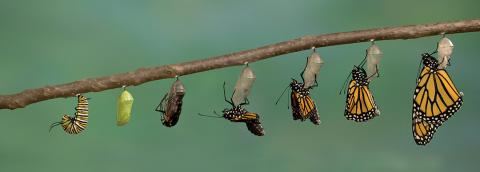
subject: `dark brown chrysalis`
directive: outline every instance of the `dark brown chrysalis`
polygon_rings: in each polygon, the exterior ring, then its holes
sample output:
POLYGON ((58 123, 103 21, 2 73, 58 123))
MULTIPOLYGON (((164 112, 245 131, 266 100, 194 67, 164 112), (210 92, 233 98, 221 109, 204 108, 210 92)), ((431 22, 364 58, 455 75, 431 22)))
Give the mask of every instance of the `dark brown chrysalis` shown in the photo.
POLYGON ((181 82, 177 76, 177 79, 172 85, 169 92, 163 97, 160 103, 155 110, 156 111, 163 113, 161 120, 163 125, 167 127, 171 127, 176 125, 179 119, 183 102, 183 98, 185 94, 185 90, 184 86, 181 82))

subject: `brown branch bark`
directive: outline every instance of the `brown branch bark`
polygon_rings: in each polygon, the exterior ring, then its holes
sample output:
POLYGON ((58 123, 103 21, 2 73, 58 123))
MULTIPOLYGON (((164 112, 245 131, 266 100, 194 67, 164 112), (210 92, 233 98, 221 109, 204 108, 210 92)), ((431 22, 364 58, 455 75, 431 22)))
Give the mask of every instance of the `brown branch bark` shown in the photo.
POLYGON ((26 90, 16 94, 6 95, 0 95, 0 109, 11 109, 22 108, 30 104, 50 99, 62 97, 71 97, 78 93, 98 92, 110 89, 118 88, 123 86, 138 85, 151 81, 174 77, 221 68, 232 66, 241 65, 247 62, 253 62, 284 54, 305 50, 314 47, 322 47, 370 41, 371 39, 378 40, 412 39, 416 38, 437 35, 444 33, 449 34, 468 32, 476 32, 480 31, 480 19, 475 20, 469 20, 431 24, 414 25, 382 28, 336 33, 312 36, 306 36, 253 49, 233 53, 204 59, 181 63, 148 68, 141 68, 134 71, 102 77, 84 79, 64 84, 26 90))

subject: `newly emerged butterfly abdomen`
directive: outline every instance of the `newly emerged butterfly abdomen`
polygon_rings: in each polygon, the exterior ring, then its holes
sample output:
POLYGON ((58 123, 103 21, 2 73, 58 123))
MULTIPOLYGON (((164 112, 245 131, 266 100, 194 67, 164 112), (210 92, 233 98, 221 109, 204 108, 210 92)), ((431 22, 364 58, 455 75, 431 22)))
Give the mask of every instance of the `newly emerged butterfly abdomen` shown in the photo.
POLYGON ((444 69, 449 63, 449 61, 453 52, 453 50, 454 46, 450 39, 444 37, 438 42, 437 49, 438 53, 438 57, 437 57, 439 65, 438 66, 439 69, 444 69))
POLYGON ((64 131, 70 134, 77 134, 83 131, 87 127, 89 111, 88 113, 88 98, 80 94, 77 94, 77 106, 75 109, 76 111, 74 116, 63 115, 61 121, 57 122, 51 124, 50 129, 50 130, 54 127, 60 125, 61 125, 64 131))
POLYGON ((312 113, 309 119, 310 119, 310 120, 313 124, 318 125, 321 123, 317 110, 315 109, 313 113, 312 111, 312 113))
POLYGON ((239 105, 243 102, 245 101, 251 90, 254 82, 256 78, 255 74, 254 74, 252 69, 248 66, 248 62, 247 64, 243 69, 240 75, 234 88, 234 92, 232 96, 232 100, 234 105, 239 105))
POLYGON ((366 60, 367 62, 367 72, 368 76, 372 76, 375 75, 379 76, 379 65, 380 61, 383 56, 383 53, 377 45, 372 42, 372 45, 366 50, 367 52, 366 60))
POLYGON ((319 76, 319 72, 324 63, 323 59, 321 57, 315 50, 315 48, 313 48, 313 52, 312 53, 307 59, 307 63, 303 72, 302 71, 302 76, 304 84, 304 87, 307 88, 313 87, 317 85, 317 76, 319 76))
POLYGON ((132 95, 126 90, 124 90, 120 95, 117 100, 117 116, 116 120, 117 126, 121 126, 127 124, 129 121, 131 117, 131 114, 133 102, 134 100, 132 95))
POLYGON ((266 134, 265 133, 264 129, 259 120, 257 120, 253 121, 245 122, 248 130, 253 134, 258 136, 262 136, 266 134))
POLYGON ((176 125, 179 119, 181 113, 183 101, 183 98, 185 94, 185 88, 181 81, 177 78, 177 79, 172 85, 169 92, 166 94, 158 106, 156 110, 162 113, 163 113, 161 120, 163 125, 167 127, 171 127, 176 125))

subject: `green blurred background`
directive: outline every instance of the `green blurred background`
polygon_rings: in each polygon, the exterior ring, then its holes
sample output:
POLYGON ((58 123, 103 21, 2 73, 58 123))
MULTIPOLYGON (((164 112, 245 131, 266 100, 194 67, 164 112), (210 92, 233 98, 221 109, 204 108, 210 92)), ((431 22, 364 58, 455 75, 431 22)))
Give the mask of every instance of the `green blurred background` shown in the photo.
MULTIPOLYGON (((15 110, 0 110, 0 171, 241 171, 437 171, 477 171, 480 167, 480 135, 480 117, 475 109, 480 101, 480 82, 477 76, 480 33, 465 33, 447 36, 455 43, 452 65, 448 70, 459 89, 465 93, 464 107, 441 128, 428 146, 416 146, 411 135, 411 107, 420 53, 433 51, 440 36, 408 40, 382 41, 377 42, 385 54, 381 64, 381 77, 373 82, 371 86, 382 114, 370 122, 360 124, 345 120, 343 116, 345 95, 337 95, 348 73, 362 58, 369 43, 362 43, 322 48, 318 50, 326 62, 319 77, 319 87, 312 92, 323 122, 320 126, 293 121, 285 97, 277 107, 274 102, 291 78, 298 76, 310 51, 294 53, 252 63, 257 79, 251 94, 249 110, 260 113, 267 134, 261 138, 250 134, 243 124, 234 124, 225 120, 199 117, 197 113, 209 113, 229 106, 223 101, 221 85, 225 80, 231 89, 242 67, 233 67, 194 74, 182 77, 187 90, 180 122, 171 129, 161 125, 159 113, 152 111, 174 80, 170 79, 152 82, 129 88, 135 99, 132 119, 128 125, 119 128, 115 124, 116 102, 120 89, 85 94, 91 98, 89 126, 83 133, 73 136, 58 128, 49 133, 48 128, 51 123, 59 120, 63 113, 73 114, 76 99, 55 99, 34 104, 15 110)), ((94 0, 72 1, 59 0, 27 1, 15 1, 1 0, 0 5, 0 94, 12 94, 26 89, 65 83, 89 77, 96 77, 131 71, 141 67, 150 67, 199 59, 253 48, 306 35, 319 34, 370 28, 480 18, 480 0, 426 1, 411 0, 397 1, 333 1, 317 0, 295 1, 278 0, 262 1, 181 1, 177 0, 151 1, 100 1, 94 0)))

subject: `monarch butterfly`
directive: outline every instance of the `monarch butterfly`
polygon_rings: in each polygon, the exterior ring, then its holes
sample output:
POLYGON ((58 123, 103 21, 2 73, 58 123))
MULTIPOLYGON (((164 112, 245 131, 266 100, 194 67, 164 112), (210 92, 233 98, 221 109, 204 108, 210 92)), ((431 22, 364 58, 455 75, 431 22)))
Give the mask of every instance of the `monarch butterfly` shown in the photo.
POLYGON ((315 80, 315 85, 311 87, 305 88, 303 83, 299 83, 294 79, 293 78, 291 84, 290 82, 291 94, 291 103, 293 119, 296 120, 300 119, 302 121, 306 120, 307 118, 311 119, 309 120, 316 125, 320 125, 320 121, 317 109, 315 103, 311 97, 310 98, 310 93, 309 89, 310 89, 318 85, 315 80))
POLYGON ((422 61, 424 66, 419 75, 413 98, 413 114, 425 121, 431 123, 442 123, 452 116, 459 110, 463 102, 462 98, 464 93, 458 91, 446 70, 442 69, 438 69, 438 61, 428 53, 424 53, 422 56, 422 61))
POLYGON ((179 119, 181 112, 183 102, 183 98, 185 94, 185 89, 183 84, 177 79, 173 84, 171 87, 170 91, 164 96, 159 104, 155 110, 156 111, 163 113, 161 120, 163 125, 167 127, 171 127, 176 125, 179 119))
POLYGON ((232 122, 242 122, 246 123, 247 129, 253 134, 259 136, 263 136, 265 133, 260 121, 260 117, 257 113, 249 112, 242 106, 250 104, 249 103, 248 99, 245 99, 245 102, 241 103, 238 105, 234 105, 234 104, 231 97, 231 100, 227 100, 225 90, 225 82, 224 84, 224 100, 232 106, 233 107, 229 109, 227 108, 222 111, 223 115, 218 115, 215 111, 213 112, 217 115, 216 116, 212 116, 200 114, 197 115, 203 116, 219 118, 223 118, 228 120, 232 122))
MULTIPOLYGON (((377 107, 372 94, 369 90, 369 83, 368 78, 366 72, 362 67, 355 66, 351 73, 352 78, 349 84, 346 99, 346 104, 344 116, 349 120, 352 120, 356 122, 365 122, 375 117, 375 116, 379 116, 380 112, 377 107)), ((373 77, 376 74, 372 74, 373 77)))
POLYGON ((51 124, 50 128, 50 132, 52 128, 56 126, 61 125, 64 131, 70 134, 77 134, 81 132, 86 128, 88 121, 88 102, 89 98, 79 94, 77 94, 77 97, 78 101, 75 114, 73 117, 66 115, 63 116, 60 122, 56 122, 51 124))
POLYGON ((439 127, 459 110, 463 102, 463 93, 458 91, 449 76, 445 69, 439 69, 439 63, 435 58, 431 56, 433 54, 423 53, 422 58, 423 68, 419 74, 413 98, 412 123, 412 131, 415 142, 419 145, 425 145, 429 143, 433 137, 438 127, 439 127))

